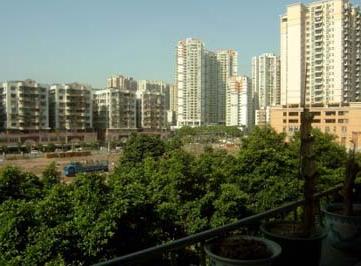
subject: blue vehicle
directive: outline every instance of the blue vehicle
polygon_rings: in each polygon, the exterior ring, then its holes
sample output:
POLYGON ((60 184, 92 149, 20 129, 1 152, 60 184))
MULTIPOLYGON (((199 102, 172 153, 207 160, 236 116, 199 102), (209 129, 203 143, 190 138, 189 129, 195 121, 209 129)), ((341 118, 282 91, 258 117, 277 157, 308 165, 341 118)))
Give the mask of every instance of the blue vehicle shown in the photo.
POLYGON ((79 173, 99 172, 109 172, 108 161, 104 161, 102 162, 96 162, 84 164, 77 162, 72 162, 64 167, 64 175, 68 177, 70 177, 74 176, 79 173))

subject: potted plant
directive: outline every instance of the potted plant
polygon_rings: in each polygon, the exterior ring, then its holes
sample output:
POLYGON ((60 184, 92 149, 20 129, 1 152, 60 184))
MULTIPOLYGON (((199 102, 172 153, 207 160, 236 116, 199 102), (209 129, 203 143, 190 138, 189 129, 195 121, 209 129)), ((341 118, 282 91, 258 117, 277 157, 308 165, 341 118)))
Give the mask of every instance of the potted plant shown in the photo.
POLYGON ((315 225, 315 216, 316 204, 313 196, 315 193, 315 185, 317 173, 316 165, 312 149, 313 138, 311 133, 313 116, 311 112, 307 108, 303 108, 301 115, 300 144, 299 177, 304 180, 304 186, 303 193, 305 202, 303 210, 303 217, 302 222, 289 222, 285 221, 277 222, 270 222, 262 225, 261 228, 266 238, 274 240, 282 246, 282 255, 276 260, 276 265, 319 265, 321 256, 322 240, 326 235, 325 231, 315 225))
POLYGON ((273 261, 281 254, 281 247, 273 241, 261 238, 248 236, 228 236, 230 237, 218 238, 209 241, 205 246, 205 250, 210 260, 210 265, 215 266, 239 266, 237 265, 246 266, 250 265, 257 266, 265 266, 272 265, 273 261))
MULTIPOLYGON (((290 222, 286 221, 265 223, 261 226, 261 230, 264 234, 266 238, 273 240, 280 244, 282 248, 282 255, 276 260, 276 265, 313 266, 319 265, 321 256, 322 241, 326 236, 326 232, 321 228, 316 226, 315 220, 316 204, 314 197, 317 172, 315 157, 313 150, 314 137, 312 135, 312 130, 313 114, 306 105, 306 82, 305 82, 300 105, 303 109, 300 115, 300 138, 299 161, 299 178, 304 181, 303 191, 304 201, 302 222, 290 222)), ((306 77, 307 75, 307 65, 306 67, 306 77)))
POLYGON ((331 245, 336 248, 353 252, 361 252, 361 204, 353 204, 353 190, 356 178, 361 169, 360 163, 357 160, 355 155, 356 147, 354 142, 353 145, 353 150, 349 152, 348 159, 346 163, 346 167, 344 184, 342 192, 343 199, 343 203, 329 204, 323 211, 329 231, 328 238, 331 245))

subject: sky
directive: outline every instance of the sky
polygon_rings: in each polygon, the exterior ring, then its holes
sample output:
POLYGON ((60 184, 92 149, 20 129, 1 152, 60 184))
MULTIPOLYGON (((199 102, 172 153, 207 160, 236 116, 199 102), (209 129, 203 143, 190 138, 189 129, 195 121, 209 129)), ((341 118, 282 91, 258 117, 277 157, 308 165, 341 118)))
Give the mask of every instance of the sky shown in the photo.
POLYGON ((162 80, 173 83, 175 78, 175 50, 178 40, 190 37, 202 39, 207 50, 234 49, 239 53, 239 74, 251 75, 251 58, 265 52, 279 53, 279 16, 285 12, 287 6, 297 0, 132 0, 0 0, 0 81, 11 80, 21 80, 30 78, 42 83, 65 83, 75 81, 92 85, 95 89, 105 87, 107 77, 114 74, 121 74, 139 79, 162 80))

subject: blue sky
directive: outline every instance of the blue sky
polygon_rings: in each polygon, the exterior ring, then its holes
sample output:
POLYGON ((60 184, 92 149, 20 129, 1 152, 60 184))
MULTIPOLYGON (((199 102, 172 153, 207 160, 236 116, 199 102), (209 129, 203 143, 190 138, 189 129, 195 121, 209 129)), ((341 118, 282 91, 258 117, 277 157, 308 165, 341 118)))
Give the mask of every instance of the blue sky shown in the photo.
POLYGON ((250 75, 251 57, 264 52, 279 52, 279 16, 284 13, 288 4, 296 2, 291 0, 177 0, 96 0, 0 0, 0 37, 0 81, 31 78, 44 83, 79 81, 90 84, 97 88, 105 87, 107 76, 119 73, 139 79, 158 79, 173 83, 175 74, 175 48, 178 40, 188 37, 197 37, 204 41, 207 49, 232 48, 239 52, 239 73, 250 75))

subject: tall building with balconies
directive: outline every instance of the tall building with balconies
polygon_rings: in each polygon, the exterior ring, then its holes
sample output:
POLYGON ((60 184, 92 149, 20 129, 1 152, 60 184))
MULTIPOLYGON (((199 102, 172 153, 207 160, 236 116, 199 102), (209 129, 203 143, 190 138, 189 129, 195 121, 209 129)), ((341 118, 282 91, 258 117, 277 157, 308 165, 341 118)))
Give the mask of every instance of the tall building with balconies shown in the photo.
POLYGON ((228 78, 237 74, 237 53, 233 50, 223 50, 216 52, 209 51, 205 49, 203 42, 197 39, 189 38, 178 42, 176 57, 177 66, 176 69, 176 84, 178 92, 177 117, 177 126, 195 126, 221 124, 225 124, 226 107, 227 81, 228 78))
POLYGON ((227 82, 229 78, 238 75, 238 53, 233 50, 221 50, 216 52, 218 67, 218 75, 217 80, 218 84, 217 91, 217 115, 218 115, 217 119, 219 124, 226 124, 226 102, 227 86, 227 82))
POLYGON ((360 79, 361 71, 361 65, 360 56, 361 52, 360 25, 361 20, 359 7, 354 6, 347 0, 328 0, 314 2, 307 5, 295 4, 288 6, 286 14, 281 17, 281 105, 288 105, 300 104, 304 88, 306 88, 306 103, 315 104, 323 104, 346 103, 360 100, 361 83, 360 79))
POLYGON ((93 108, 94 128, 99 129, 136 129, 136 95, 134 91, 130 90, 111 88, 107 88, 100 90, 95 90, 93 94, 93 108))
POLYGON ((89 86, 77 83, 72 83, 68 84, 56 84, 51 86, 49 99, 50 105, 50 124, 51 128, 59 130, 85 130, 93 128, 93 109, 92 90, 89 86))
POLYGON ((176 84, 178 92, 177 126, 200 126, 205 124, 205 54, 205 50, 203 42, 197 39, 189 38, 188 39, 182 40, 178 42, 176 54, 176 84))
POLYGON ((280 104, 281 93, 280 92, 280 61, 279 57, 273 54, 269 53, 265 53, 252 59, 252 90, 254 95, 254 99, 256 116, 255 125, 264 125, 269 123, 269 116, 267 116, 267 108, 271 106, 275 106, 280 104))
POLYGON ((254 115, 253 102, 251 82, 250 78, 243 76, 235 76, 228 78, 227 84, 226 107, 226 126, 249 127, 253 126, 254 115))
POLYGON ((1 99, 2 101, 2 115, 3 120, 2 125, 4 129, 9 130, 31 131, 36 130, 49 130, 49 110, 48 87, 40 84, 33 80, 25 80, 23 81, 14 81, 4 82, 1 89, 2 93, 1 99))

